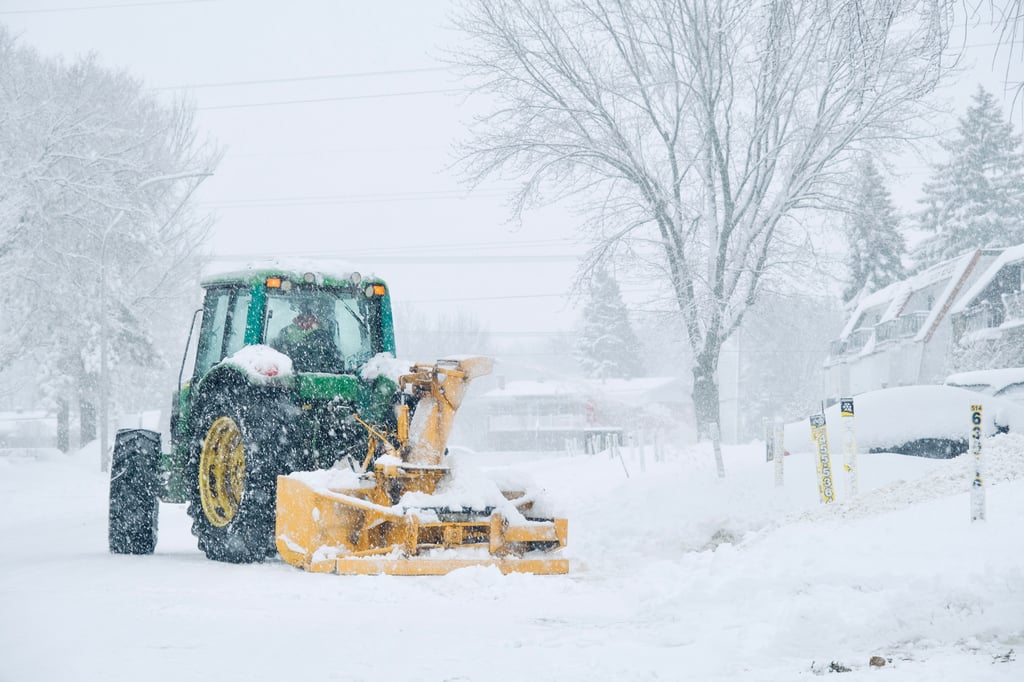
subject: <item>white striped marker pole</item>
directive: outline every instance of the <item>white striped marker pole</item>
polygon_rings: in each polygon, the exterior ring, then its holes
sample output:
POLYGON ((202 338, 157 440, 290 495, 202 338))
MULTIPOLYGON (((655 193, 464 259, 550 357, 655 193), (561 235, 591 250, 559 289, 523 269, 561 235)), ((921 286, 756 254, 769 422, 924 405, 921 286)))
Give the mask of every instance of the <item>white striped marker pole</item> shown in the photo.
POLYGON ((784 485, 784 456, 785 452, 784 445, 784 425, 782 419, 776 419, 774 423, 773 436, 774 465, 775 481, 775 486, 780 487, 784 485))
POLYGON ((971 522, 985 520, 986 512, 985 494, 983 478, 982 435, 982 404, 973 404, 971 409, 970 452, 972 456, 968 460, 973 467, 970 499, 971 509, 971 522))
POLYGON ((857 497, 858 489, 857 448, 854 423, 854 402, 852 397, 840 399, 840 409, 844 438, 844 466, 847 498, 857 497))

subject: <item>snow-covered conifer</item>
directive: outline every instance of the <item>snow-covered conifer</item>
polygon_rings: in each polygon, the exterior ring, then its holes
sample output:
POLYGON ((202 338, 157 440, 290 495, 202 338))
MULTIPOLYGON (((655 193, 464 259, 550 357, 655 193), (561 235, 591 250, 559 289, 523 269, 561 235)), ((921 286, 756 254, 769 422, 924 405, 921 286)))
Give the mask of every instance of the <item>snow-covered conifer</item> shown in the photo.
POLYGON ((935 166, 930 180, 924 186, 923 210, 919 216, 920 227, 935 234, 923 242, 914 253, 917 266, 923 268, 974 248, 1003 247, 1024 242, 1024 157, 1021 152, 1021 138, 1014 133, 1012 124, 1004 118, 995 98, 980 86, 965 116, 961 118, 954 138, 941 144, 949 156, 945 162, 935 166))
POLYGON ((631 378, 641 375, 643 370, 639 354, 640 346, 630 322, 628 311, 616 279, 606 268, 600 268, 594 272, 589 284, 582 322, 577 341, 576 357, 587 375, 594 378, 631 378))
POLYGON ((843 303, 849 303, 868 293, 875 291, 903 278, 906 274, 902 259, 906 249, 905 240, 900 231, 899 219, 884 181, 870 157, 863 157, 858 163, 857 174, 851 198, 851 208, 844 222, 844 230, 848 243, 848 281, 843 293, 843 303))

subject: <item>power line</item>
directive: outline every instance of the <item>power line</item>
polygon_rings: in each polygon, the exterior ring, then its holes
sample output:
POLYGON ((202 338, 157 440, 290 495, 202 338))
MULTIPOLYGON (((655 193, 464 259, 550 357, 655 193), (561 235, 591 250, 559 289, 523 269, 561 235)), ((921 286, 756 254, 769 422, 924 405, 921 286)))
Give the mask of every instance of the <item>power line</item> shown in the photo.
POLYGON ((428 72, 445 71, 448 67, 423 67, 421 68, 412 68, 376 71, 287 77, 263 79, 229 81, 154 87, 149 89, 156 91, 169 90, 215 88, 299 82, 384 76, 411 74, 428 72))
POLYGON ((239 152, 230 151, 226 157, 230 159, 251 158, 305 156, 315 156, 369 154, 400 153, 407 155, 411 151, 444 151, 449 149, 449 145, 439 144, 437 145, 423 145, 381 146, 319 148, 315 149, 275 149, 259 152, 239 152))
POLYGON ((15 10, 0 10, 0 15, 9 15, 54 13, 95 10, 143 8, 167 5, 175 5, 217 2, 219 0, 156 0, 148 2, 141 2, 101 5, 74 6, 15 10))
MULTIPOLYGON (((497 263, 577 262, 582 256, 575 254, 532 254, 526 255, 498 254, 448 255, 427 254, 406 256, 384 254, 373 256, 361 256, 351 253, 333 253, 322 251, 309 251, 302 253, 289 254, 293 257, 340 259, 353 263, 369 260, 382 264, 401 264, 422 265, 442 263, 451 264, 466 263, 470 264, 497 263)), ((218 261, 243 262, 255 259, 250 256, 217 256, 212 259, 218 261)))
POLYGON ((412 201, 430 199, 446 199, 465 200, 500 197, 508 194, 513 190, 500 188, 491 188, 469 192, 460 189, 446 190, 428 190, 388 193, 374 193, 339 195, 317 195, 214 200, 197 203, 204 208, 243 208, 288 207, 356 203, 370 203, 382 201, 412 201))
MULTIPOLYGON (((332 97, 285 100, 276 100, 222 105, 200 106, 197 110, 211 111, 305 104, 311 104, 399 97, 464 93, 468 91, 464 88, 449 88, 447 89, 438 89, 332 97)), ((301 76, 282 79, 271 79, 248 81, 225 82, 221 84, 198 85, 192 87, 212 87, 266 83, 286 82, 332 78, 347 78, 374 74, 372 71, 364 74, 359 73, 318 76, 301 76)), ((1000 42, 965 44, 962 48, 996 47, 1000 42)), ((416 69, 377 72, 382 75, 393 73, 412 73, 416 69)), ((443 70, 444 67, 426 67, 422 70, 443 70)), ((183 2, 196 2, 212 0, 176 0, 183 2)), ((153 88, 157 89, 172 89, 170 88, 153 88)))
MULTIPOLYGON (((353 252, 346 252, 346 256, 354 255, 361 256, 371 256, 378 253, 384 254, 421 253, 425 251, 441 249, 470 249, 475 250, 483 248, 538 247, 559 244, 572 244, 577 243, 570 238, 560 238, 538 239, 515 241, 447 242, 417 245, 401 246, 372 247, 359 249, 353 252)), ((215 260, 219 259, 265 261, 306 255, 310 252, 276 252, 272 254, 214 254, 210 257, 215 260)), ((330 253, 324 255, 330 258, 330 253)))
POLYGON ((537 294, 527 294, 496 296, 464 297, 456 298, 420 299, 396 299, 396 304, 442 303, 455 302, 481 301, 500 300, 530 299, 547 298, 563 298, 567 295, 564 291, 559 293, 537 294))
POLYGON ((518 337, 557 336, 573 336, 578 334, 572 331, 559 331, 555 330, 533 331, 516 330, 512 331, 494 331, 484 328, 474 331, 467 331, 432 329, 405 329, 396 325, 395 329, 396 333, 426 335, 449 336, 484 336, 488 335, 495 336, 518 337))
POLYGON ((441 251, 441 256, 446 251, 469 251, 473 253, 478 253, 482 250, 499 250, 506 251, 511 248, 529 249, 546 248, 557 245, 568 246, 578 244, 574 240, 567 238, 558 238, 554 239, 546 239, 514 241, 467 242, 463 243, 439 243, 419 245, 362 248, 354 252, 359 257, 372 257, 377 254, 392 255, 430 255, 441 251))
POLYGON ((293 100, 283 100, 197 107, 197 110, 223 110, 264 107, 303 104, 307 104, 374 99, 441 94, 453 94, 465 91, 461 89, 436 89, 430 90, 384 93, 323 98, 316 98, 293 100))

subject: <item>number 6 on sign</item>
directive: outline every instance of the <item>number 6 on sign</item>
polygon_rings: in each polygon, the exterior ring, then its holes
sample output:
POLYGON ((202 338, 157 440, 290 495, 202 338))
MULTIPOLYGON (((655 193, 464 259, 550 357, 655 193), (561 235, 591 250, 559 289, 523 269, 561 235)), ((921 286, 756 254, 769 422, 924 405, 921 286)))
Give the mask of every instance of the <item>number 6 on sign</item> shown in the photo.
POLYGON ((971 405, 970 452, 972 456, 969 460, 972 467, 971 504, 971 521, 985 520, 985 497, 983 481, 982 434, 982 404, 971 405))

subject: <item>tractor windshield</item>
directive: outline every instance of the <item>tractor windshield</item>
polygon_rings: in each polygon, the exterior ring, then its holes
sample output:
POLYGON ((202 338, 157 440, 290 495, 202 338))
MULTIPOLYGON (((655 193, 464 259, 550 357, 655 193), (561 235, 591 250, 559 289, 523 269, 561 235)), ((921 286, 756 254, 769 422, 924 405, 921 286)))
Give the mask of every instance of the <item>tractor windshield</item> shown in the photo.
POLYGON ((368 298, 360 292, 344 289, 295 287, 287 291, 268 290, 267 306, 266 343, 290 357, 296 370, 306 372, 343 373, 355 371, 382 349, 378 298, 368 298))

